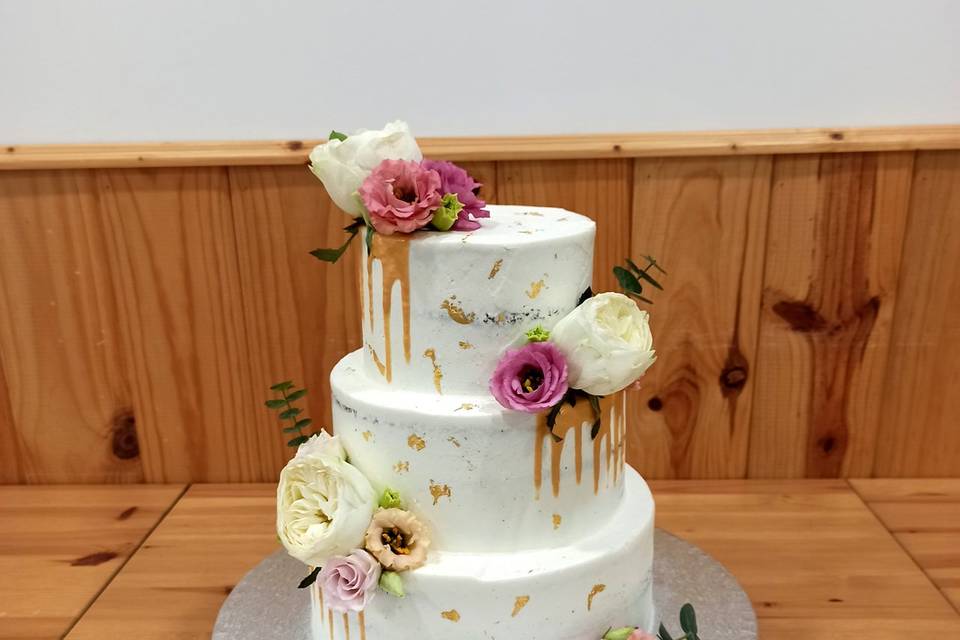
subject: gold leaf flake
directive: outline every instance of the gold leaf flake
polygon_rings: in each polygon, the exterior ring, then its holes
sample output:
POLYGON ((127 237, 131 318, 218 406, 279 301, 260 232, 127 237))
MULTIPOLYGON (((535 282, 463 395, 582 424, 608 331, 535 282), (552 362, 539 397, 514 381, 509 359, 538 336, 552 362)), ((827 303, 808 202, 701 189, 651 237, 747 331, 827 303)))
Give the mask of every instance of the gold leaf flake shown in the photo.
POLYGON ((446 310, 451 319, 460 324, 470 324, 475 320, 475 313, 465 313, 461 305, 456 300, 454 295, 449 298, 444 300, 441 304, 441 309, 446 310))
POLYGON ((514 607, 512 613, 512 617, 516 617, 520 612, 528 603, 531 598, 527 595, 522 596, 518 596, 515 601, 514 607))
POLYGON ((587 607, 589 612, 591 609, 593 600, 596 595, 604 591, 607 585, 604 584, 595 584, 588 595, 587 600, 587 607))
POLYGON ((488 276, 488 279, 493 279, 497 274, 501 268, 503 263, 503 259, 498 259, 493 265, 488 276))
POLYGON ((471 349, 474 347, 471 343, 464 341, 459 341, 459 347, 464 350, 471 349))
POLYGON ((369 431, 364 431, 362 434, 363 439, 368 442, 372 439, 373 435, 372 431, 367 430, 369 431))
POLYGON ((419 436, 415 434, 411 434, 408 438, 408 446, 413 449, 420 451, 424 449, 426 445, 425 440, 419 436))
POLYGON ((530 284, 530 290, 526 292, 527 296, 531 299, 537 298, 540 294, 545 285, 545 283, 543 279, 534 282, 530 284))
POLYGON ((495 322, 499 325, 503 325, 506 320, 506 316, 504 312, 500 312, 497 316, 495 320, 495 322))
POLYGON ((452 609, 450 610, 441 612, 441 617, 447 620, 454 622, 460 622, 460 615, 456 609, 452 609))
POLYGON ((460 448, 461 446, 460 442, 453 436, 448 436, 448 441, 455 446, 455 447, 460 448))
POLYGON ((552 519, 553 526, 554 530, 557 530, 561 526, 562 518, 560 514, 553 514, 552 519))
POLYGON ((438 505, 439 500, 442 496, 452 500, 452 493, 450 487, 445 484, 438 484, 431 480, 429 486, 429 490, 433 498, 433 502, 434 506, 438 505))
POLYGON ((398 461, 394 466, 394 471, 398 474, 409 472, 409 461, 398 461))
POLYGON ((433 348, 429 348, 424 351, 424 357, 430 359, 433 369, 433 375, 434 385, 437 393, 442 393, 441 388, 441 383, 443 376, 441 369, 437 361, 436 353, 433 348))
POLYGON ((470 403, 464 403, 454 411, 465 410, 470 410, 474 409, 477 405, 470 403))

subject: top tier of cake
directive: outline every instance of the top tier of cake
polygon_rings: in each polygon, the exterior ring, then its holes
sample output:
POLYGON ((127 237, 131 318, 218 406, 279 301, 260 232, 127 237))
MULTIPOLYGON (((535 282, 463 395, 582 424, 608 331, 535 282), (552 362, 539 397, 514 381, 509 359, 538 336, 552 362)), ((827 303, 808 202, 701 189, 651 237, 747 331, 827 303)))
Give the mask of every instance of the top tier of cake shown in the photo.
POLYGON ((375 234, 370 255, 365 249, 362 257, 364 368, 369 377, 381 376, 397 389, 445 394, 487 394, 488 381, 504 349, 522 344, 525 331, 538 324, 548 329, 573 309, 591 282, 595 224, 591 219, 562 209, 518 206, 489 206, 491 214, 480 229, 469 233, 425 232, 412 236, 375 234))

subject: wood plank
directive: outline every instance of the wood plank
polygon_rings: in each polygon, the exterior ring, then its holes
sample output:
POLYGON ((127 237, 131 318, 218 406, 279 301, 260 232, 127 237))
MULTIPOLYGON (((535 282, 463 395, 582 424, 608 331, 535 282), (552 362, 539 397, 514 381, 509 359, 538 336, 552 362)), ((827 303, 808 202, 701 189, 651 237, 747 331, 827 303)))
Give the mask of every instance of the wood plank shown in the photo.
POLYGON ((113 238, 103 216, 93 173, 85 171, 7 173, 0 184, 0 326, 0 482, 142 482, 143 470, 137 455, 135 432, 130 420, 132 400, 126 376, 122 343, 119 337, 119 305, 107 257, 113 238))
MULTIPOLYGON (((651 157, 723 156, 769 154, 854 152, 960 148, 960 125, 947 124, 888 127, 775 129, 767 130, 626 133, 556 136, 507 136, 420 138, 419 142, 425 155, 456 161, 540 160, 651 157)), ((87 168, 120 168, 304 164, 312 148, 323 140, 299 140, 265 141, 173 142, 70 145, 25 145, 0 147, 0 170, 87 168)))
POLYGON ((872 469, 891 331, 897 300, 897 279, 910 192, 913 157, 911 153, 780 156, 775 162, 761 312, 756 399, 753 411, 749 473, 751 477, 833 477, 869 474, 872 469))
POLYGON ((666 291, 652 293, 651 322, 658 361, 641 382, 641 390, 632 392, 629 405, 633 417, 628 437, 628 458, 647 477, 704 477, 733 478, 745 476, 757 332, 756 310, 759 305, 771 159, 757 156, 744 158, 636 160, 633 206, 632 245, 635 254, 650 253, 662 261, 669 274, 662 279, 666 291))
POLYGON ((237 481, 263 480, 273 477, 278 463, 276 449, 262 449, 262 391, 252 385, 249 343, 245 328, 236 241, 227 174, 224 168, 205 169, 104 170, 98 174, 99 191, 114 240, 109 258, 117 293, 138 438, 145 479, 151 482, 208 480, 237 481))
POLYGON ((226 596, 247 571, 278 548, 275 533, 275 484, 247 484, 243 485, 194 485, 92 606, 67 637, 74 640, 122 637, 150 640, 209 638, 219 609, 226 596))
POLYGON ((917 154, 910 205, 910 216, 903 248, 903 264, 898 288, 899 310, 893 328, 886 382, 882 399, 882 417, 873 476, 960 477, 960 431, 957 427, 960 405, 960 299, 960 152, 925 152, 917 154))
POLYGON ((592 217, 597 222, 597 234, 594 250, 593 288, 597 291, 615 290, 616 282, 612 274, 612 268, 630 254, 630 219, 632 175, 630 162, 626 160, 588 160, 582 161, 520 162, 503 162, 497 164, 497 202, 516 204, 561 207, 592 217))
POLYGON ((0 583, 0 639, 50 638, 61 637, 135 550, 183 491, 183 486, 163 485, 122 485, 118 486, 0 486, 0 574, 5 577, 0 583))
POLYGON ((960 612, 960 479, 851 479, 851 484, 879 518, 950 601, 960 612))
MULTIPOLYGON (((852 640, 866 637, 893 640, 905 637, 960 637, 960 617, 846 483, 832 480, 780 481, 652 481, 657 507, 658 525, 694 543, 722 562, 738 579, 751 598, 760 620, 760 637, 766 640, 852 640)), ((708 630, 709 620, 700 624, 708 630)))

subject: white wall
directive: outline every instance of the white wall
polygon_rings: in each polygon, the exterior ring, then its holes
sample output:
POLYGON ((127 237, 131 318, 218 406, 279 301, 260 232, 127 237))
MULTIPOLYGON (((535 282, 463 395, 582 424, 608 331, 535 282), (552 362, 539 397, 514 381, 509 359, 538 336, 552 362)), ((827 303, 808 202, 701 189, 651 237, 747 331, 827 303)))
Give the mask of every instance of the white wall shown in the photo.
POLYGON ((955 0, 537 0, 154 0, 0 0, 0 143, 279 138, 321 137, 332 128, 374 127, 396 117, 409 120, 419 135, 526 134, 938 123, 960 122, 960 3, 955 0))

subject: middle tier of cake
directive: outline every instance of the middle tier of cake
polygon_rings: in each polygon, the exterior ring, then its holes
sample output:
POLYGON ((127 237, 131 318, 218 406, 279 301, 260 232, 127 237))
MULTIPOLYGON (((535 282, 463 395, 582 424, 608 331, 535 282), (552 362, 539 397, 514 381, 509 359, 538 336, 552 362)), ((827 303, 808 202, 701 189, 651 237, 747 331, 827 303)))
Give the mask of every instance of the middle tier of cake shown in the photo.
POLYGON ((345 356, 331 372, 334 432, 342 439, 352 464, 361 470, 379 491, 389 487, 400 492, 408 507, 429 524, 434 548, 446 551, 517 551, 570 544, 590 534, 609 520, 616 511, 623 496, 626 424, 623 393, 601 400, 601 420, 595 430, 594 410, 587 401, 564 405, 551 430, 545 414, 529 414, 505 410, 489 395, 440 395, 399 390, 364 373, 361 350, 345 356))

